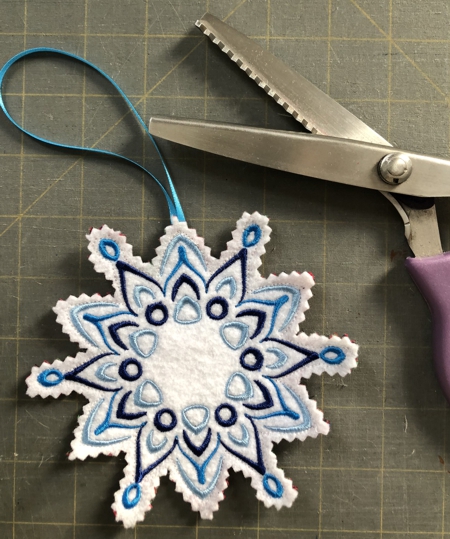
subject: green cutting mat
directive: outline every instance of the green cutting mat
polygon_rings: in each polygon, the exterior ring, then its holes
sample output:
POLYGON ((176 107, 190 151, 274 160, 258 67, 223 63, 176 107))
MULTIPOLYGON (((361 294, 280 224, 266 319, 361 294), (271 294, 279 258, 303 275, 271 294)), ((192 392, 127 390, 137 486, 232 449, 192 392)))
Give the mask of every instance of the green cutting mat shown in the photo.
MULTIPOLYGON (((0 538, 215 538, 388 539, 450 537, 449 414, 431 368, 431 328, 429 312, 402 265, 408 253, 399 216, 380 194, 293 176, 219 158, 166 143, 162 144, 191 226, 204 235, 216 256, 225 246, 235 222, 245 209, 269 215, 274 235, 264 262, 263 272, 313 271, 317 282, 303 328, 306 332, 349 333, 361 346, 359 367, 348 378, 314 378, 306 384, 331 424, 330 436, 277 446, 280 464, 298 487, 300 496, 291 510, 269 510, 257 502, 248 480, 234 473, 214 521, 201 521, 167 480, 163 480, 152 510, 135 530, 123 530, 109 509, 124 466, 123 459, 102 458, 70 463, 65 457, 84 400, 75 396, 48 400, 26 398, 24 380, 33 365, 77 352, 62 332, 51 309, 58 299, 73 295, 109 292, 108 284, 94 272, 88 259, 86 232, 105 223, 124 232, 143 258, 151 259, 168 218, 163 197, 137 170, 117 162, 56 151, 25 138, 0 115, 0 403, 0 538)), ((0 63, 26 47, 52 46, 83 55, 106 71, 122 86, 146 121, 153 114, 168 114, 298 130, 298 125, 196 29, 193 22, 207 10, 231 23, 285 60, 395 144, 409 149, 445 156, 449 154, 449 97, 450 3, 443 0, 0 0, 0 63)), ((143 160, 154 170, 160 170, 154 154, 121 102, 107 84, 78 64, 54 57, 30 59, 14 68, 5 88, 10 108, 29 130, 59 141, 113 149, 143 160)), ((445 200, 437 204, 444 245, 449 250, 450 206, 445 200)))

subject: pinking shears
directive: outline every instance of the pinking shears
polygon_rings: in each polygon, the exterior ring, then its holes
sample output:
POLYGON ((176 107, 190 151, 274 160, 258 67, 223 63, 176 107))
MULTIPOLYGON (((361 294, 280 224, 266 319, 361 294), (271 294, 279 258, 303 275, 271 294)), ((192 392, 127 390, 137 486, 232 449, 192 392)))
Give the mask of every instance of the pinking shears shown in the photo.
POLYGON ((443 253, 433 197, 450 197, 450 160, 393 148, 391 144, 349 111, 265 49, 244 35, 210 14, 206 15, 195 24, 266 92, 311 133, 305 133, 259 128, 226 123, 158 117, 150 118, 150 131, 153 135, 197 149, 267 167, 301 175, 380 191, 394 206, 403 220, 406 238, 414 256, 406 259, 406 268, 430 307, 433 321, 433 353, 436 372, 446 398, 450 403, 450 252, 443 253))

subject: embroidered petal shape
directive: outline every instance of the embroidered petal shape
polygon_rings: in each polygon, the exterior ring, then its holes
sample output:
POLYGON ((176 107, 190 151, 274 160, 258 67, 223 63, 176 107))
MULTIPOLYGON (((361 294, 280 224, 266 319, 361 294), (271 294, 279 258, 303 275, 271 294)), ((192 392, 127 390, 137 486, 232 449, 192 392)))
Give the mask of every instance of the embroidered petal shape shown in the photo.
POLYGON ((253 397, 253 389, 251 381, 244 374, 240 372, 234 372, 229 379, 226 386, 225 393, 226 397, 235 400, 247 400, 253 397))
POLYGON ((200 321, 202 316, 201 309, 199 303, 190 297, 188 296, 183 296, 176 305, 174 313, 174 318, 177 323, 182 324, 192 324, 200 321))
POLYGON ((232 349, 232 350, 236 350, 242 347, 246 342, 248 337, 249 331, 249 327, 247 324, 240 322, 228 322, 221 326, 220 331, 221 336, 226 345, 232 349))
POLYGON ((151 356, 154 352, 157 346, 158 341, 158 337, 157 333, 153 330, 147 329, 143 329, 135 332, 130 335, 130 344, 132 348, 139 356, 143 358, 147 358, 151 356))
POLYGON ((208 424, 210 415, 209 408, 205 406, 201 405, 192 405, 187 407, 182 410, 182 416, 183 422, 187 428, 196 434, 200 433, 208 424))
POLYGON ((151 407, 159 406, 163 401, 162 393, 158 386, 151 380, 146 380, 140 384, 136 390, 134 396, 134 401, 137 406, 146 408, 151 407))

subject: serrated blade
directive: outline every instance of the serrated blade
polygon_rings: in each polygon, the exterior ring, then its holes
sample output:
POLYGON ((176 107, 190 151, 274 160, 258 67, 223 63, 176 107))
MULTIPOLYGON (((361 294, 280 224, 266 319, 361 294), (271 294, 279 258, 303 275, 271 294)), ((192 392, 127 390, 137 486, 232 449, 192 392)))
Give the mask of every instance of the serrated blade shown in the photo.
POLYGON ((311 132, 328 136, 351 139, 383 145, 391 145, 386 140, 346 109, 302 76, 291 69, 275 56, 241 33, 207 12, 201 19, 196 22, 196 26, 217 45, 251 78, 272 97, 289 113, 311 132))

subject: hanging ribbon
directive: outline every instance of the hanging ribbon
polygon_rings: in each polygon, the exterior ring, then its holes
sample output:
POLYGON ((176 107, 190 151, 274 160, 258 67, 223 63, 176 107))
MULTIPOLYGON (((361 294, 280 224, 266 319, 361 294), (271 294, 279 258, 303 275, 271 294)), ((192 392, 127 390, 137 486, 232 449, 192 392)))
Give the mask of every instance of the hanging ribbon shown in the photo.
POLYGON ((71 53, 53 48, 40 47, 22 51, 7 61, 0 71, 0 106, 7 117, 19 130, 36 140, 50 145, 55 147, 88 152, 115 157, 126 161, 136 166, 149 175, 158 185, 164 193, 169 209, 172 223, 175 217, 180 223, 185 221, 184 214, 172 180, 169 171, 156 142, 148 130, 145 123, 127 96, 114 80, 102 70, 87 60, 71 53), (3 82, 6 74, 11 66, 24 57, 41 53, 46 53, 62 55, 78 61, 86 65, 91 68, 108 80, 124 99, 131 111, 142 127, 155 148, 163 166, 169 186, 171 195, 157 178, 147 169, 136 161, 119 154, 106 150, 59 143, 43 138, 27 130, 13 119, 8 111, 4 102, 3 95, 3 82))

